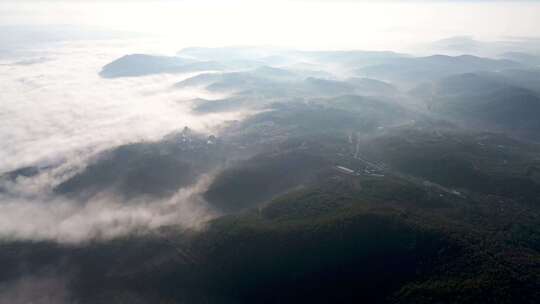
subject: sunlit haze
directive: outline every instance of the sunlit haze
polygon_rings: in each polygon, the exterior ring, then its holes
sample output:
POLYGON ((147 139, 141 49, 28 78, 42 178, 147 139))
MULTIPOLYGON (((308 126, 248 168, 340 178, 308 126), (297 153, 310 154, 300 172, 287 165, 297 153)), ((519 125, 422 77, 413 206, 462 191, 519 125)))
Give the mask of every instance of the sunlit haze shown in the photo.
POLYGON ((540 4, 533 1, 329 1, 322 0, 272 1, 204 1, 182 0, 173 1, 29 1, 1 2, 0 7, 0 25, 19 24, 44 25, 59 24, 93 26, 105 29, 149 34, 168 38, 167 43, 179 45, 218 46, 252 44, 303 48, 336 49, 364 48, 371 49, 405 49, 420 43, 455 35, 468 35, 485 40, 494 40, 512 37, 532 37, 540 34, 540 4))

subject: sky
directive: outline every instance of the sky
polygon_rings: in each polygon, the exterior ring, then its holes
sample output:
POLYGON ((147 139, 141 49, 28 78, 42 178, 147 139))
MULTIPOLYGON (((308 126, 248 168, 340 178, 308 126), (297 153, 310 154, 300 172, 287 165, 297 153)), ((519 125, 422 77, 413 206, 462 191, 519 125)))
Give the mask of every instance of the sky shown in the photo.
POLYGON ((466 35, 485 40, 494 40, 510 36, 540 36, 540 4, 535 1, 318 1, 295 0, 291 1, 245 1, 187 0, 167 1, 163 0, 115 1, 62 1, 58 0, 40 1, 10 1, 0 3, 0 25, 50 25, 65 24, 156 35, 180 45, 216 46, 235 45, 266 45, 316 49, 390 49, 403 48, 419 43, 451 36, 466 35))

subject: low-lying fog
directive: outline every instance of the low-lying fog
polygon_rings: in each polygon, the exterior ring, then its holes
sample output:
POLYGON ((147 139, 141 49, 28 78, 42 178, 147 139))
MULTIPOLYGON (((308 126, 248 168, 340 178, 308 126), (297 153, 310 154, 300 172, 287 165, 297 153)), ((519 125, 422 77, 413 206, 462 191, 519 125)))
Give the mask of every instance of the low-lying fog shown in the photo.
POLYGON ((152 52, 152 45, 145 46, 139 39, 135 45, 128 41, 96 40, 95 41, 61 42, 28 49, 21 54, 0 57, 0 143, 0 175, 19 168, 29 166, 58 166, 54 171, 31 178, 20 178, 9 186, 12 193, 8 196, 0 193, 0 237, 31 239, 52 239, 69 242, 80 241, 88 237, 111 237, 139 228, 153 228, 166 224, 178 223, 193 227, 205 220, 209 215, 203 204, 195 204, 196 194, 207 182, 208 178, 204 178, 194 186, 180 191, 171 198, 150 204, 145 201, 129 206, 123 205, 113 196, 105 195, 82 206, 69 200, 52 197, 48 194, 52 187, 82 168, 90 157, 101 151, 127 143, 156 140, 171 132, 186 127, 211 135, 222 122, 242 118, 243 113, 211 114, 203 115, 190 113, 190 100, 194 98, 214 99, 223 96, 199 90, 185 89, 172 89, 173 84, 195 74, 164 74, 153 76, 113 79, 103 79, 98 74, 103 66, 126 53, 136 50, 152 52))
POLYGON ((25 57, 1 59, 0 72, 1 77, 0 86, 2 101, 0 116, 0 141, 2 145, 0 152, 0 172, 5 172, 40 161, 57 161, 65 157, 80 157, 87 153, 128 142, 157 139, 170 132, 186 126, 200 131, 209 132, 223 121, 239 118, 239 115, 191 115, 189 109, 189 100, 200 97, 210 99, 221 96, 200 91, 172 89, 172 84, 194 75, 190 74, 162 75, 109 80, 101 78, 99 72, 103 66, 130 51, 137 50, 141 47, 103 41, 61 43, 34 51, 40 57, 25 57))

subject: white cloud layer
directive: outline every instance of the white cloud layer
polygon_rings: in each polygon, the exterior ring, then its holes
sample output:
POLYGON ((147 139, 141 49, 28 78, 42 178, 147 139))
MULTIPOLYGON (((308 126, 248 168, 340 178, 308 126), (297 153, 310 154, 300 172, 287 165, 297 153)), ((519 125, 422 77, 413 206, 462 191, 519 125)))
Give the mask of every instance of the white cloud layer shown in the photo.
POLYGON ((43 46, 24 55, 0 59, 0 175, 23 166, 54 164, 54 168, 30 178, 19 177, 15 182, 4 181, 0 187, 9 189, 8 193, 0 194, 0 239, 47 240, 71 243, 82 242, 91 239, 106 239, 134 232, 144 232, 165 225, 179 225, 185 228, 196 228, 214 215, 199 196, 210 180, 208 176, 200 179, 195 186, 179 190, 172 198, 157 200, 143 197, 127 202, 106 192, 84 204, 79 202, 53 196, 50 189, 84 167, 88 159, 100 151, 126 143, 158 139, 170 132, 179 130, 186 126, 202 132, 213 132, 223 121, 242 117, 240 113, 197 115, 189 113, 190 100, 197 97, 210 98, 221 97, 206 92, 175 89, 171 85, 191 75, 160 75, 134 78, 102 79, 97 75, 102 66, 129 52, 152 52, 156 50, 155 44, 149 48, 124 41, 79 41, 43 46), (29 54, 40 54, 36 58, 29 54))
POLYGON ((215 215, 200 196, 201 192, 205 190, 212 178, 208 175, 203 177, 192 187, 180 189, 176 194, 169 198, 160 200, 145 198, 140 198, 126 202, 110 194, 105 193, 83 204, 63 198, 42 196, 32 198, 4 196, 0 195, 0 239, 33 240, 51 240, 63 243, 77 243, 92 240, 105 240, 132 233, 146 233, 154 229, 168 225, 177 225, 181 228, 196 229, 200 228, 215 215))
POLYGON ((189 114, 189 101, 195 97, 212 98, 220 97, 202 92, 173 89, 171 85, 191 75, 162 75, 132 78, 102 79, 97 75, 103 65, 128 52, 125 47, 116 45, 112 42, 71 42, 36 51, 41 54, 39 58, 24 58, 4 60, 0 66, 0 173, 44 161, 54 162, 69 158, 81 158, 106 148, 134 141, 158 139, 169 132, 188 126, 194 129, 209 132, 223 121, 239 117, 235 113, 203 116, 189 114))

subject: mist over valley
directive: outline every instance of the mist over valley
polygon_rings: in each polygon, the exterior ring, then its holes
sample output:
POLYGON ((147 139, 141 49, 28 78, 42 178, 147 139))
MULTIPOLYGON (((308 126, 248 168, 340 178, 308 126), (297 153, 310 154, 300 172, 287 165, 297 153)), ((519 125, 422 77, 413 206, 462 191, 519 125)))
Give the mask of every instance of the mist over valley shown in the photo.
POLYGON ((452 3, 398 3, 306 2, 248 5, 232 14, 231 7, 160 1, 149 7, 145 1, 83 4, 25 1, 1 5, 0 43, 0 191, 0 304, 200 303, 538 303, 540 295, 540 41, 530 29, 539 23, 526 12, 539 12, 536 3, 452 3), (273 14, 282 12, 282 24, 267 28, 262 8, 273 14), (479 18, 450 27, 460 11, 479 18), (334 13, 327 30, 312 21, 334 13), (480 24, 487 16, 504 17, 499 25, 480 24), (235 22, 225 23, 217 9, 231 13, 235 22), (430 28, 419 22, 430 16, 439 18, 430 28), (144 30, 139 21, 144 14, 153 23, 144 30), (50 5, 74 14, 62 16, 50 9, 50 5), (240 19, 253 25, 242 32, 240 19), (339 27, 345 39, 330 35, 339 27), (415 12, 391 21, 398 12, 415 12), (45 11, 55 24, 38 16, 45 11), (353 11, 366 19, 350 18, 353 11), (206 17, 204 24, 193 16, 206 17), (357 27, 359 35, 349 35, 357 27))

